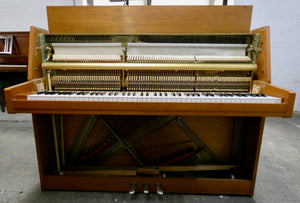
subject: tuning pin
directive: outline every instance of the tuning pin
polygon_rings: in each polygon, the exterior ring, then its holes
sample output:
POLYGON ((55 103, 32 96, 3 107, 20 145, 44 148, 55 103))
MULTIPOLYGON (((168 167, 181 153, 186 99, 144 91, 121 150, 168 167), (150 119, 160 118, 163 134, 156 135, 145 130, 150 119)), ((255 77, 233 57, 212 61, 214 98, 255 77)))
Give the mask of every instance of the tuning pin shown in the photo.
POLYGON ((162 192, 161 185, 160 184, 156 184, 156 191, 158 195, 163 195, 163 190, 162 192))
POLYGON ((148 184, 146 183, 144 183, 143 186, 143 192, 146 194, 150 193, 149 192, 148 184))
POLYGON ((129 194, 131 195, 135 194, 136 190, 136 184, 135 183, 131 183, 130 186, 129 194))

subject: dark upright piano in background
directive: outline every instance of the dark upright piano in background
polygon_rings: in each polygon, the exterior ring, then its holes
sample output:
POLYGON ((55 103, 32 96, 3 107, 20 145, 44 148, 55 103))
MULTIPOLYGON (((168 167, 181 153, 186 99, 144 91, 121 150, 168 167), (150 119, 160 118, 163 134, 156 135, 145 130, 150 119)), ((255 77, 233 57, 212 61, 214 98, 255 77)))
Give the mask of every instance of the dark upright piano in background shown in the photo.
POLYGON ((27 68, 28 62, 29 32, 0 32, 0 100, 1 110, 4 111, 5 109, 4 94, 3 89, 6 87, 23 82, 27 81, 27 68))

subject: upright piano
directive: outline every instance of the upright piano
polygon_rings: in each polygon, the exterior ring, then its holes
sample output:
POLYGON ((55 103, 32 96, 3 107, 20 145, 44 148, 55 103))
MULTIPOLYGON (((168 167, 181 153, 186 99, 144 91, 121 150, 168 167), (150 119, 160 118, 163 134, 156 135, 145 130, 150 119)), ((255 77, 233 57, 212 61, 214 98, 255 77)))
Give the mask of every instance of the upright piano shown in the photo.
POLYGON ((265 117, 292 117, 295 93, 270 84, 270 35, 268 26, 250 31, 252 6, 197 6, 193 7, 159 6, 139 6, 135 7, 47 7, 49 32, 31 26, 32 52, 31 59, 34 65, 30 67, 31 81, 5 89, 8 113, 32 113, 41 186, 42 190, 126 191, 130 194, 155 192, 160 195, 167 193, 193 193, 204 194, 253 195, 264 125, 265 117))

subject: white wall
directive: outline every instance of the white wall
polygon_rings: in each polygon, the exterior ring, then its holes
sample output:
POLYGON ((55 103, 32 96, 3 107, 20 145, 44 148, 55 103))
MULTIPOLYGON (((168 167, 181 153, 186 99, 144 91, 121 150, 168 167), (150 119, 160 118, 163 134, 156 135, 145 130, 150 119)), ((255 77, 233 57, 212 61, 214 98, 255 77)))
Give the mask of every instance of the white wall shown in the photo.
MULTIPOLYGON (((223 0, 176 0, 178 1, 170 0, 152 0, 152 5, 221 5, 223 4, 223 0)), ((232 5, 234 1, 235 0, 228 0, 228 5, 232 5)))
MULTIPOLYGON (((152 0, 152 5, 211 5, 222 5, 223 1, 224 0, 176 0, 152 0)), ((93 2, 93 5, 98 6, 109 5, 113 5, 115 6, 120 5, 124 5, 124 3, 122 2, 111 2, 108 0, 89 0, 89 2, 93 2)), ((146 5, 147 0, 129 0, 129 5, 146 5)), ((234 0, 228 0, 228 5, 232 5, 234 4, 234 0)), ((88 5, 88 0, 83 0, 82 3, 84 5, 88 5)))
POLYGON ((0 31, 29 31, 30 26, 33 25, 42 28, 47 29, 48 26, 47 23, 46 6, 56 6, 54 5, 70 6, 74 5, 81 5, 82 0, 50 0, 52 1, 46 0, 27 0, 29 1, 21 0, 0 0, 0 31))
MULTIPOLYGON (((266 25, 271 25, 271 31, 272 83, 295 91, 298 96, 296 98, 295 110, 300 111, 300 59, 298 49, 300 42, 300 15, 299 13, 300 1, 294 0, 287 1, 275 0, 235 0, 235 5, 253 5, 252 29, 266 25)), ((76 5, 82 5, 82 0, 31 0, 27 1, 21 0, 0 0, 0 31, 28 31, 30 25, 35 25, 35 26, 47 29, 46 5, 56 6, 63 5, 69 6, 76 5)), ((177 3, 181 2, 185 3, 192 0, 172 1, 177 3)), ((215 0, 218 4, 220 0, 215 0)), ((109 0, 101 0, 105 2, 109 0)), ((130 0, 133 1, 140 1, 138 0, 130 0)), ((161 2, 165 1, 169 0, 162 0, 161 2)))
POLYGON ((253 4, 252 29, 267 25, 270 25, 271 29, 271 76, 272 84, 277 85, 296 92, 296 101, 294 110, 300 111, 300 53, 299 49, 300 41, 300 12, 299 14, 300 1, 294 0, 287 1, 275 0, 235 0, 235 5, 246 5, 253 4))

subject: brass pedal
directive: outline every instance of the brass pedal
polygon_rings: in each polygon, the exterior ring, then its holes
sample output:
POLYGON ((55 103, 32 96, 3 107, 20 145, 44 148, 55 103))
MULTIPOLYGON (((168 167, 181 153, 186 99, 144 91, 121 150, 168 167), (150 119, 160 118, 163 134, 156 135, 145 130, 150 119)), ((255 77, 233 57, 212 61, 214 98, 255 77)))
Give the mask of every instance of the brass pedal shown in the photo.
POLYGON ((143 186, 143 190, 144 194, 148 194, 149 192, 149 188, 147 183, 144 183, 143 186))
POLYGON ((129 194, 131 195, 135 194, 136 190, 136 184, 135 183, 131 183, 130 185, 129 194))
POLYGON ((156 185, 156 191, 158 195, 163 195, 164 194, 160 184, 158 182, 156 185))

